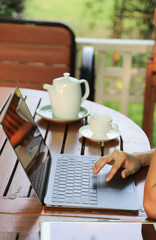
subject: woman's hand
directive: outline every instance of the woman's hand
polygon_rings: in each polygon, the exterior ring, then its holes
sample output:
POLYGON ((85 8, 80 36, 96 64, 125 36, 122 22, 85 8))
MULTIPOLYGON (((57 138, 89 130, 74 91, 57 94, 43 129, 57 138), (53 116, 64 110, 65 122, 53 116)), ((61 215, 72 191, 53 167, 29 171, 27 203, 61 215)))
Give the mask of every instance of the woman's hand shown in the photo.
POLYGON ((107 164, 113 165, 109 173, 106 178, 106 181, 110 181, 116 173, 120 168, 124 168, 121 173, 122 178, 126 178, 128 176, 137 172, 141 168, 142 164, 141 160, 137 154, 129 154, 121 151, 115 150, 111 153, 112 154, 102 157, 100 157, 98 161, 93 165, 93 174, 96 174, 107 164))

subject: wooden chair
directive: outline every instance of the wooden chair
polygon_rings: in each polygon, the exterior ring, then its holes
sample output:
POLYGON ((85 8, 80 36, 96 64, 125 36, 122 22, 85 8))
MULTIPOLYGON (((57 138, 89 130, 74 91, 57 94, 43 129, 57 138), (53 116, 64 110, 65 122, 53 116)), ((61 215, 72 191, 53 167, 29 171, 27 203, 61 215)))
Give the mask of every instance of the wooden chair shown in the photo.
MULTIPOLYGON (((153 54, 153 56, 148 58, 146 69, 146 81, 145 90, 144 103, 143 122, 143 129, 147 135, 147 136, 149 139, 152 148, 153 144, 153 134, 154 116, 154 111, 156 100, 156 45, 155 43, 153 54)), ((156 25, 156 10, 155 12, 155 27, 156 25)))
POLYGON ((154 115, 154 107, 156 100, 156 70, 154 73, 153 69, 154 69, 153 59, 151 56, 148 60, 146 70, 146 82, 144 99, 144 103, 143 122, 143 129, 147 135, 147 136, 149 139, 151 145, 152 147, 153 141, 153 133, 154 115))
MULTIPOLYGON (((71 28, 65 24, 60 22, 40 21, 5 19, 0 19, 0 86, 7 86, 37 89, 43 89, 43 83, 52 83, 53 79, 62 76, 64 72, 69 72, 71 76, 75 76, 76 43, 74 34, 71 28)), ((94 50, 90 47, 84 47, 82 54, 82 63, 85 62, 84 67, 82 64, 80 77, 88 80, 90 86, 91 92, 89 99, 94 101, 94 50)))

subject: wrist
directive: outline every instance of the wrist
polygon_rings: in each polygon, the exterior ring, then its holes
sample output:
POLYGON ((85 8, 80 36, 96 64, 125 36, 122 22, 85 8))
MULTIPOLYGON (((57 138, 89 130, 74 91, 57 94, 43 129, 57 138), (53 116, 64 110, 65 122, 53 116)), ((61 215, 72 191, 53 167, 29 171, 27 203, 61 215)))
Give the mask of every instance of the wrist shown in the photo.
POLYGON ((156 150, 154 149, 144 152, 136 152, 132 154, 137 158, 137 161, 139 161, 141 166, 142 167, 149 166, 154 152, 156 150))

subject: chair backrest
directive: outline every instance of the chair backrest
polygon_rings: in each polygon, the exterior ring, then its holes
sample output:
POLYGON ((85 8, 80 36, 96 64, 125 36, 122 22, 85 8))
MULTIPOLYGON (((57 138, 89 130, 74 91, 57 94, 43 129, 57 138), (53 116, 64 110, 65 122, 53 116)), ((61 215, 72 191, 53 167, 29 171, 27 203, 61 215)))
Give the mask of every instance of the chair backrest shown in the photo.
POLYGON ((73 32, 70 27, 63 23, 59 22, 36 21, 24 20, 10 20, 0 19, 0 86, 6 86, 21 87, 37 89, 43 89, 43 83, 52 83, 54 78, 62 76, 64 72, 69 72, 73 77, 75 73, 75 56, 76 50, 75 37, 73 32))

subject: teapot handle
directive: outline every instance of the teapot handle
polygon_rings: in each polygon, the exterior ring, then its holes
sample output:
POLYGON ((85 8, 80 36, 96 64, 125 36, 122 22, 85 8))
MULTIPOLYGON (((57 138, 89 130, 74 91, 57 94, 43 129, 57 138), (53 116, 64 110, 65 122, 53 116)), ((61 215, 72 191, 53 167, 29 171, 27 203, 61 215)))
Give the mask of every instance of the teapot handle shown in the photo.
POLYGON ((89 95, 90 91, 88 82, 87 81, 87 80, 82 79, 78 81, 80 82, 80 84, 84 83, 85 85, 85 91, 84 95, 81 99, 81 103, 85 101, 89 95))

